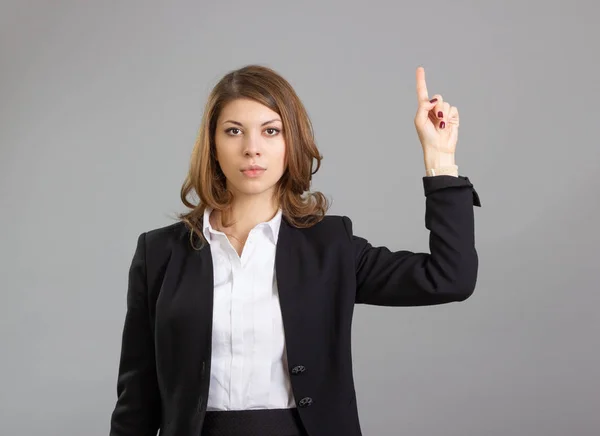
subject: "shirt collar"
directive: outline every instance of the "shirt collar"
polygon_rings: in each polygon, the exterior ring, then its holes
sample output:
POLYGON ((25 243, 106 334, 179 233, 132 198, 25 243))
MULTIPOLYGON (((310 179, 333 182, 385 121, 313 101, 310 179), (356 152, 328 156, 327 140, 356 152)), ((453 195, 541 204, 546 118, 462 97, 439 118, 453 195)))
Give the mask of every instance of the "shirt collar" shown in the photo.
MULTIPOLYGON (((282 219, 282 211, 283 210, 279 209, 273 218, 267 222, 264 222, 257 225, 257 227, 262 226, 266 226, 269 230, 269 235, 272 239, 273 243, 277 243, 278 239, 279 231, 282 219)), ((213 209, 209 207, 206 207, 204 212, 203 219, 203 234, 206 240, 210 243, 211 237, 211 232, 216 232, 216 230, 211 226, 210 221, 210 215, 213 209)))

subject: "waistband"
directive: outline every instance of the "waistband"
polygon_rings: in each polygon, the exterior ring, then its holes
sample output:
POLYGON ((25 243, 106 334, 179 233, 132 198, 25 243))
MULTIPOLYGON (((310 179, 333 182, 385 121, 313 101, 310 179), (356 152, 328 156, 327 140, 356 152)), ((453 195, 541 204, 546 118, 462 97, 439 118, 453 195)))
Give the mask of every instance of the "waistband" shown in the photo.
POLYGON ((305 436, 307 435, 302 425, 297 408, 287 408, 285 409, 267 409, 245 410, 219 411, 207 411, 204 420, 201 436, 305 436))

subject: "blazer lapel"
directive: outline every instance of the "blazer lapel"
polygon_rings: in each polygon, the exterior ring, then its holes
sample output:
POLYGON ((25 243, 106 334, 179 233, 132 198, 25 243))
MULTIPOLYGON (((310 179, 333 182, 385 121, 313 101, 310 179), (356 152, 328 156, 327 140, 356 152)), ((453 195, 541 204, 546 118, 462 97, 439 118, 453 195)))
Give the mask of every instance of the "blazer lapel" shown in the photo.
POLYGON ((286 298, 292 295, 292 289, 300 281, 298 264, 299 258, 296 248, 296 240, 298 236, 295 229, 287 223, 284 218, 281 221, 277 242, 275 264, 276 276, 280 298, 282 295, 286 298))
POLYGON ((317 277, 315 275, 319 273, 319 256, 307 235, 303 230, 292 226, 284 219, 282 219, 277 243, 275 264, 276 270, 276 276, 280 292, 286 300, 286 303, 294 303, 303 295, 293 291, 297 288, 304 288, 314 282, 317 277))
POLYGON ((181 264, 180 281, 175 288, 174 303, 179 306, 179 310, 183 312, 183 319, 190 331, 196 331, 195 340, 199 341, 197 345, 210 346, 212 331, 214 282, 213 281, 213 265, 210 247, 207 243, 201 250, 192 249, 188 243, 182 251, 183 258, 181 264))
MULTIPOLYGON (((194 250, 189 244, 189 232, 174 246, 172 258, 166 271, 157 307, 157 322, 163 325, 168 335, 158 339, 164 340, 162 347, 170 353, 165 357, 170 363, 169 367, 177 370, 170 375, 175 379, 176 395, 184 397, 196 391, 195 387, 201 392, 208 387, 212 338, 213 302, 213 265, 210 247, 207 243, 201 250, 194 250)), ((205 404, 205 398, 200 398, 201 406, 205 404)))
POLYGON ((297 362, 305 356, 301 355, 304 328, 310 321, 307 317, 307 305, 310 305, 304 291, 310 284, 311 271, 313 267, 310 257, 305 253, 309 246, 302 231, 292 226, 282 219, 276 250, 275 268, 278 292, 284 327, 288 362, 297 362))

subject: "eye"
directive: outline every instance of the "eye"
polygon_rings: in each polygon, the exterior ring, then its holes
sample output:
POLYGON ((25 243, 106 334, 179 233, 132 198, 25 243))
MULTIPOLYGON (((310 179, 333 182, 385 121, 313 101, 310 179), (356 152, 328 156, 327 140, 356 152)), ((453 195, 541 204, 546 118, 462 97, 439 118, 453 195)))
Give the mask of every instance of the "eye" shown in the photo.
POLYGON ((225 132, 234 136, 237 136, 238 132, 240 132, 240 129, 236 128, 230 128, 225 131, 225 132))
POLYGON ((266 131, 267 132, 269 136, 274 136, 281 132, 279 131, 281 130, 274 128, 267 128, 266 131))

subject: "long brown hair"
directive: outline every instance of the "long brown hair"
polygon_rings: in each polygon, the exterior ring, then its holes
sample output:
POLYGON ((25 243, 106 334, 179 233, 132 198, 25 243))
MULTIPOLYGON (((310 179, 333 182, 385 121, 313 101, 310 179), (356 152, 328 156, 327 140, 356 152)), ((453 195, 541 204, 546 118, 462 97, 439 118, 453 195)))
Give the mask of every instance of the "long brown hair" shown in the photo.
POLYGON ((276 199, 286 221, 294 227, 303 228, 310 227, 323 219, 329 207, 329 202, 321 192, 310 192, 311 177, 319 170, 322 158, 315 143, 312 125, 304 106, 292 87, 284 78, 270 68, 258 65, 249 65, 228 73, 218 82, 209 95, 193 150, 188 174, 181 188, 181 200, 190 210, 177 216, 189 228, 192 247, 194 233, 200 240, 203 246, 206 241, 202 233, 202 223, 204 211, 208 207, 225 212, 231 207, 233 195, 226 187, 226 179, 215 157, 215 137, 216 123, 221 111, 225 105, 233 100, 241 98, 251 99, 268 107, 282 117, 283 133, 286 145, 285 170, 276 187, 276 199), (193 193, 199 198, 196 202, 190 201, 187 197, 193 193))

